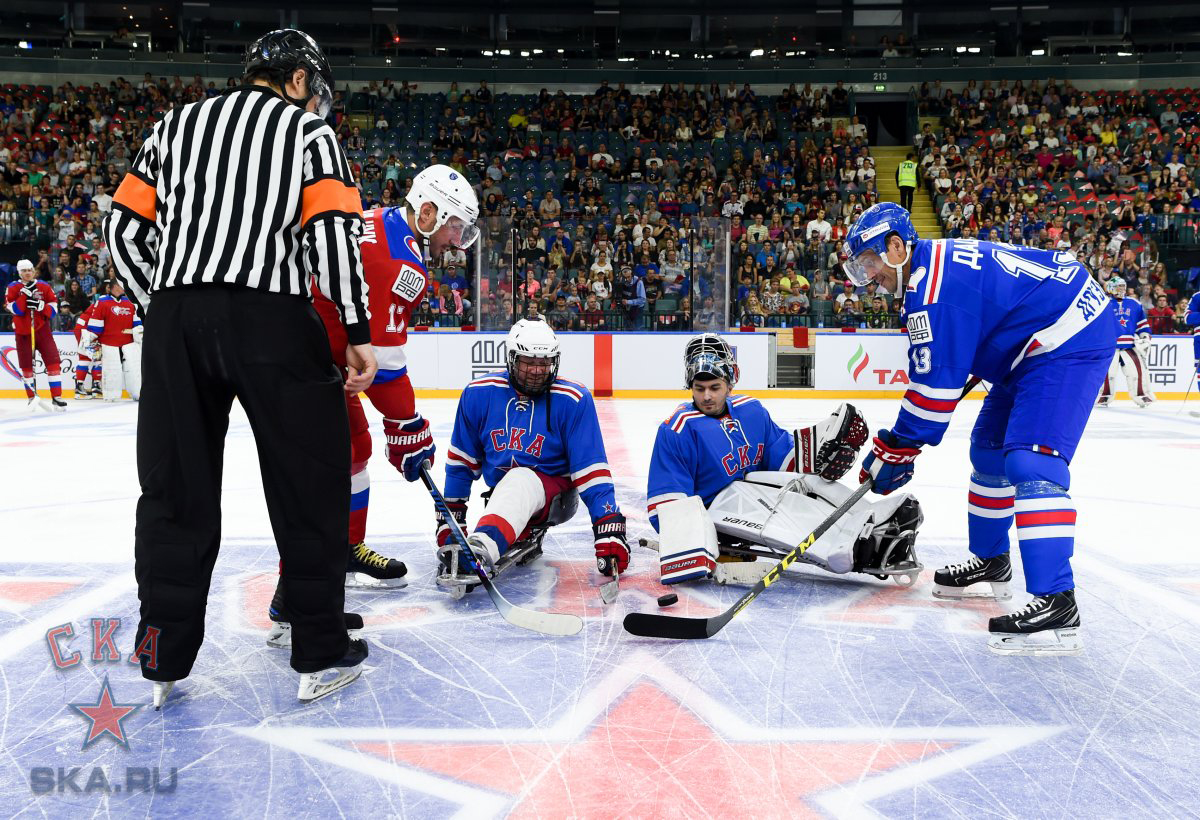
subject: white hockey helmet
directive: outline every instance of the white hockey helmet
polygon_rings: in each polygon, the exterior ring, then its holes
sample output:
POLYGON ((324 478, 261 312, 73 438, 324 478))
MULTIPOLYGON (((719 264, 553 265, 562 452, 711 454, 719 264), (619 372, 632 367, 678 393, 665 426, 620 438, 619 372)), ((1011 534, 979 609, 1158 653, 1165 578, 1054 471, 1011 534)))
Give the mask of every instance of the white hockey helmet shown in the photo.
POLYGON ((510 330, 506 338, 506 355, 507 367, 510 383, 524 395, 535 396, 547 391, 557 376, 560 358, 560 345, 553 330, 545 321, 538 320, 520 319, 510 330), (550 370, 548 376, 541 384, 531 385, 524 383, 518 375, 518 367, 519 357, 525 357, 550 360, 550 370))
POLYGON ((1111 296, 1118 299, 1123 299, 1126 294, 1128 285, 1124 278, 1114 273, 1108 280, 1105 285, 1106 292, 1111 296))
POLYGON ((461 173, 447 165, 435 164, 424 169, 413 178, 412 186, 406 196, 406 200, 419 220, 421 206, 426 202, 434 203, 438 212, 434 227, 428 232, 421 231, 418 224, 417 230, 427 239, 444 226, 450 225, 450 244, 460 248, 468 248, 475 242, 480 233, 476 222, 479 216, 479 204, 474 190, 461 173))

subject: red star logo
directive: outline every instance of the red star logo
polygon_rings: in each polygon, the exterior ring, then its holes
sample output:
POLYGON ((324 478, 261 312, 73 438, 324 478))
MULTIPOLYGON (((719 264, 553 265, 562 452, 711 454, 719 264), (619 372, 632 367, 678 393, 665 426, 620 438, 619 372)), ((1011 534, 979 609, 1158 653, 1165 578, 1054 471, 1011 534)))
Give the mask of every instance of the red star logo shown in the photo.
POLYGON ((76 578, 52 578, 48 577, 30 578, 22 578, 11 576, 0 577, 0 609, 15 612, 47 602, 62 594, 79 588, 82 582, 76 578))
POLYGON ((777 817, 870 814, 869 801, 919 785, 1056 734, 1060 727, 932 726, 765 727, 752 724, 647 653, 635 652, 551 723, 533 728, 376 728, 260 726, 239 731, 251 737, 368 775, 408 791, 418 791, 460 804, 473 816, 556 817, 711 817, 728 815, 732 806, 743 806, 748 815, 777 817))
POLYGON ((73 703, 68 705, 91 722, 87 735, 81 749, 87 748, 106 734, 110 736, 128 750, 129 744, 121 722, 141 708, 143 704, 123 704, 115 703, 113 697, 107 675, 106 675, 97 701, 95 705, 73 703))

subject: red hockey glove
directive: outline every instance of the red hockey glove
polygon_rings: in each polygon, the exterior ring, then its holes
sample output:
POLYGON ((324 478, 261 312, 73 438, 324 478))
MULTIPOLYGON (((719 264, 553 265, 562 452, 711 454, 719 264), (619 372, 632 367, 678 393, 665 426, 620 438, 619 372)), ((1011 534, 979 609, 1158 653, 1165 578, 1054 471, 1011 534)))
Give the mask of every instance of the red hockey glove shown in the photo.
MULTIPOLYGON (((467 507, 467 498, 447 498, 445 500, 454 520, 465 535, 467 507)), ((436 539, 438 546, 442 547, 454 541, 452 531, 441 511, 436 511, 436 539)))
POLYGON ((614 564, 617 571, 624 573, 629 566, 630 553, 626 538, 626 519, 621 513, 613 513, 603 517, 593 525, 595 553, 598 572, 611 577, 614 573, 614 564))
POLYGON ((416 481, 420 476, 420 468, 423 463, 432 468, 435 455, 435 448, 428 422, 418 414, 414 418, 406 420, 384 419, 383 423, 387 448, 387 457, 394 467, 401 472, 408 481, 416 481))
POLYGON ((889 430, 880 430, 873 440, 872 452, 864 459, 859 476, 860 483, 873 480, 873 491, 879 494, 887 495, 905 485, 913 476, 915 459, 921 452, 920 443, 898 436, 889 430))

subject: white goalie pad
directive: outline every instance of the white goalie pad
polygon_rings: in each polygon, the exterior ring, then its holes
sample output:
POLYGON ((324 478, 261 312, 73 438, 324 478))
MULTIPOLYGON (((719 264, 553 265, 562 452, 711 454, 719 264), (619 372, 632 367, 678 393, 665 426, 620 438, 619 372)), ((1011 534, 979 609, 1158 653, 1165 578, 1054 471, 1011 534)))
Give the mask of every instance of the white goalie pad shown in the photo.
POLYGON ((137 401, 140 397, 141 375, 141 347, 136 342, 120 346, 101 345, 101 359, 103 363, 102 379, 101 383, 104 396, 107 401, 115 401, 121 398, 123 390, 127 392, 133 400, 137 401))
MULTIPOLYGON (((814 476, 787 472, 760 471, 747 474, 744 481, 735 481, 721 492, 708 507, 708 514, 717 531, 736 540, 756 544, 781 554, 791 551, 800 540, 819 526, 853 492, 849 487, 814 476)), ((908 493, 896 493, 875 501, 861 499, 827 531, 799 559, 838 574, 855 571, 855 546, 887 526, 903 505, 916 503, 908 493)))
POLYGON ((712 575, 718 556, 717 531, 701 500, 697 495, 661 503, 657 508, 659 526, 660 580, 663 585, 705 578, 712 575))

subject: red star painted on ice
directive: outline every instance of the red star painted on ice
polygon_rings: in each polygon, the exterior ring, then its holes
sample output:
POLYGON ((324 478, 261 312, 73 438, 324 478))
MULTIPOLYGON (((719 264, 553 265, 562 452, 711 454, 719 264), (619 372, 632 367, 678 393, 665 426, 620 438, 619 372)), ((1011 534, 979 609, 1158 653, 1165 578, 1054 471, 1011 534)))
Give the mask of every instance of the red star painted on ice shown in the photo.
POLYGON ((730 742, 654 683, 640 683, 621 697, 580 738, 567 742, 483 743, 355 743, 357 749, 397 763, 404 763, 512 796, 514 802, 509 818, 593 815, 601 806, 608 817, 722 816, 730 806, 744 807, 749 815, 797 817, 819 816, 804 796, 939 754, 955 745, 914 740, 901 742, 730 742))
POLYGON ((127 749, 129 745, 123 726, 122 721, 141 708, 143 704, 115 704, 108 679, 106 674, 96 705, 73 703, 68 705, 91 722, 87 735, 82 746, 83 750, 107 734, 127 749))
POLYGON ((79 588, 82 582, 75 578, 23 578, 7 576, 0 578, 0 610, 19 611, 46 602, 66 592, 79 588))
POLYGON ((576 699, 569 699, 551 722, 524 728, 480 727, 421 728, 260 726, 236 731, 267 743, 339 766, 410 792, 420 792, 460 805, 472 816, 559 817, 725 817, 734 814, 758 817, 845 816, 870 814, 869 803, 886 795, 907 790, 1057 734, 1061 727, 1025 726, 842 726, 784 727, 754 725, 650 654, 637 651, 576 699))

